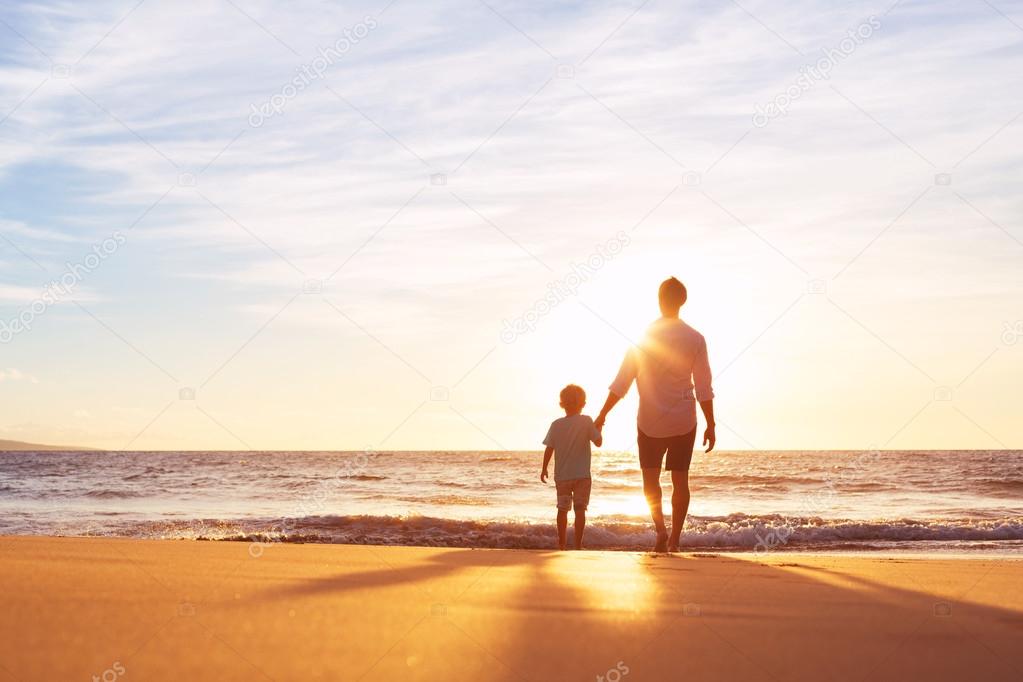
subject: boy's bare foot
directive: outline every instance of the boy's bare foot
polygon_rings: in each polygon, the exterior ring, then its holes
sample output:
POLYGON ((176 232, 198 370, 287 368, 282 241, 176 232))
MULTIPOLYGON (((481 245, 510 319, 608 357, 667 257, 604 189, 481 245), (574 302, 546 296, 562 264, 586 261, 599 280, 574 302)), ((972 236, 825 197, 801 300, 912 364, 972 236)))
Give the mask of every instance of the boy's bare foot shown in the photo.
POLYGON ((654 552, 663 553, 667 551, 667 547, 668 535, 666 532, 658 532, 654 552))

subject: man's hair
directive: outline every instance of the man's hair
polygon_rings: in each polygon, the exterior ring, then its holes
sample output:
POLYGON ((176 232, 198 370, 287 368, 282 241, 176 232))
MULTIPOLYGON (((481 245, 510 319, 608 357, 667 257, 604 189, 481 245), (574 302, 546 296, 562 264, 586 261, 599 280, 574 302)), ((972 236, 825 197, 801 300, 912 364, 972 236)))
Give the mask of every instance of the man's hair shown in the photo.
POLYGON ((658 296, 661 306, 670 309, 678 309, 687 301, 687 290, 683 283, 673 276, 660 284, 658 296))
POLYGON ((580 407, 585 403, 586 393, 579 385, 569 384, 560 391, 560 401, 563 407, 580 407))

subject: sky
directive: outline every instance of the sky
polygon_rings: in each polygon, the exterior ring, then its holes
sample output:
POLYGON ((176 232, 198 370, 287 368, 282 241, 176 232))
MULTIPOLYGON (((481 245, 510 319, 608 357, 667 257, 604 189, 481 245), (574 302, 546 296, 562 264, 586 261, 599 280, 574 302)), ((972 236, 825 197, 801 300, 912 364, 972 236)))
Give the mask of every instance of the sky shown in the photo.
MULTIPOLYGON (((719 449, 1023 448, 1019 410, 1023 373, 1023 194, 1023 7, 1008 0, 867 2, 517 2, 493 0, 274 3, 233 0, 184 5, 157 0, 0 3, 0 438, 114 449, 537 449, 566 383, 583 385, 595 415, 625 351, 657 315, 658 282, 677 275, 690 290, 682 317, 706 336, 715 380, 719 449)), ((635 392, 610 414, 604 447, 635 448, 635 392)))

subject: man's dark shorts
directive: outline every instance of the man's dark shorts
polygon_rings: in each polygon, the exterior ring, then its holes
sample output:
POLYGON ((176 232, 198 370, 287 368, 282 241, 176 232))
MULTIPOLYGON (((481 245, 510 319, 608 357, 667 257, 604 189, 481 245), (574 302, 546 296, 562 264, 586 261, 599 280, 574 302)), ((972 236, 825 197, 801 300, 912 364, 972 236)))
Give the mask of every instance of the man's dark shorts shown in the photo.
POLYGON ((692 431, 683 435, 660 438, 651 437, 639 430, 638 435, 638 445, 640 464, 642 468, 660 468, 666 452, 665 469, 669 471, 688 471, 692 458, 697 430, 695 426, 692 431))

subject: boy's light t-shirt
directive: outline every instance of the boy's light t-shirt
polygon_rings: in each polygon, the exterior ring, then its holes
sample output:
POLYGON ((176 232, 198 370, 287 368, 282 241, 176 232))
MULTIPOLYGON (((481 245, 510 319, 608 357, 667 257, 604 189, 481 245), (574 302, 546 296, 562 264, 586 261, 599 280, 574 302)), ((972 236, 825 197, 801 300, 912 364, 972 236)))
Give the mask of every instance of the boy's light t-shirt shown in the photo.
POLYGON ((590 477, 591 452, 590 443, 598 440, 600 435, 590 417, 582 414, 563 417, 552 422, 543 444, 554 449, 554 480, 558 481, 590 477))

